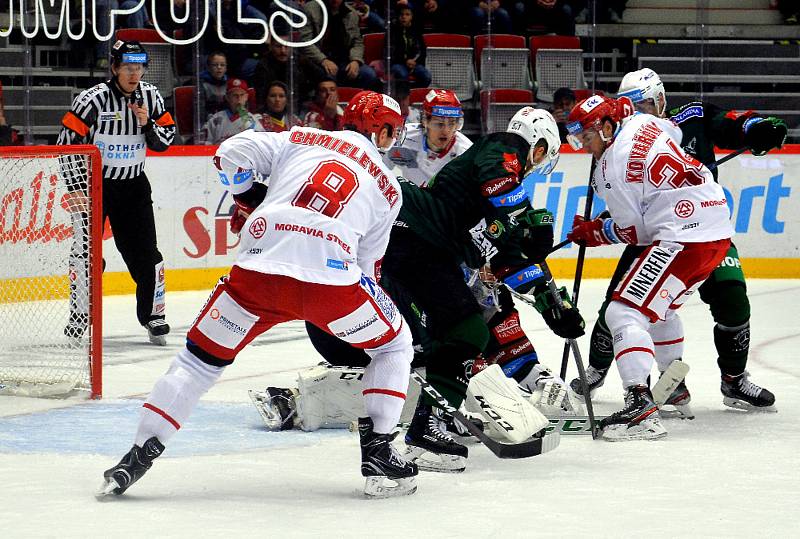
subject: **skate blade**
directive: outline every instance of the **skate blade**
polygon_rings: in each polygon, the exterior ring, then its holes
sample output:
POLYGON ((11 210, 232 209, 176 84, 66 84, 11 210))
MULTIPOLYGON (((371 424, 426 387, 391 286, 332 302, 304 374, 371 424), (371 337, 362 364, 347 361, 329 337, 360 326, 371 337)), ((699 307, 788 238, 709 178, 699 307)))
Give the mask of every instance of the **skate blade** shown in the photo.
POLYGON ((603 428, 601 436, 603 440, 614 442, 621 441, 644 440, 650 441, 660 439, 666 436, 667 432, 658 418, 652 419, 648 418, 636 425, 630 427, 624 424, 620 424, 610 425, 603 428))
POLYGON ((118 483, 114 479, 110 478, 108 479, 104 479, 104 481, 100 488, 95 492, 95 498, 99 501, 106 501, 112 499, 117 495, 114 491, 120 487, 118 483))
POLYGON ((158 335, 148 334, 149 339, 150 343, 151 343, 158 346, 166 346, 167 344, 166 337, 163 335, 158 335))
POLYGON ((364 496, 369 499, 379 499, 403 496, 414 494, 417 490, 416 477, 400 478, 390 478, 386 476, 368 476, 365 481, 364 496))
POLYGON ((280 414, 271 408, 268 403, 265 392, 259 392, 252 390, 248 390, 248 394, 257 410, 261 416, 268 431, 280 431, 282 424, 280 414))
POLYGON ((406 459, 415 463, 420 470, 443 473, 460 473, 464 471, 466 467, 466 458, 460 456, 434 453, 422 448, 416 447, 408 446, 405 455, 406 459))
POLYGON ((762 407, 758 407, 739 399, 727 397, 724 397, 723 404, 731 408, 749 412, 755 412, 760 413, 764 412, 769 413, 775 413, 779 410, 773 405, 762 407))
POLYGON ((659 414, 662 419, 670 419, 693 420, 695 416, 688 404, 682 405, 674 405, 666 404, 659 408, 659 414))

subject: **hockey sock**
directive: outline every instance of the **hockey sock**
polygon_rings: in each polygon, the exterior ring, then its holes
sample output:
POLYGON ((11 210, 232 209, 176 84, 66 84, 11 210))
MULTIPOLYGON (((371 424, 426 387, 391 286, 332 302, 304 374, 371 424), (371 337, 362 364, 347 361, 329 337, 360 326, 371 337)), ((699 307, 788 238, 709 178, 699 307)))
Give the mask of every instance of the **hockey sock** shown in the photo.
POLYGON ((143 443, 155 435, 162 444, 166 444, 170 437, 174 435, 193 410, 202 395, 212 387, 225 368, 215 367, 204 363, 185 348, 180 351, 168 370, 155 384, 143 407, 135 440, 135 444, 141 447, 143 443))
POLYGON ((672 361, 683 357, 684 341, 684 334, 681 320, 675 311, 670 311, 666 320, 656 322, 651 325, 649 329, 649 333, 655 346, 655 359, 658 365, 658 369, 662 372, 666 370, 672 361))
POLYGON ((721 373, 735 376, 742 373, 746 367, 750 338, 750 306, 743 274, 736 249, 732 247, 727 257, 700 288, 701 299, 709 305, 713 318, 716 323, 714 330, 714 340, 718 355, 718 363, 721 373))
POLYGON ((609 304, 606 314, 606 319, 613 336, 615 358, 624 387, 646 384, 646 381, 652 367, 653 360, 655 355, 653 341, 648 332, 650 322, 646 316, 627 305, 617 301, 613 301, 609 304))
POLYGON ((606 301, 600 308, 598 318, 593 328, 590 341, 589 360, 589 364, 596 369, 601 370, 609 368, 613 361, 614 357, 614 353, 611 334, 606 321, 606 310, 609 304, 606 301))
POLYGON ((729 327, 718 324, 714 327, 714 341, 719 355, 718 360, 718 365, 722 374, 725 375, 737 376, 745 370, 748 358, 750 337, 750 325, 748 321, 741 325, 733 327, 729 327))
POLYGON ((372 359, 365 369, 363 380, 363 390, 365 409, 368 416, 373 420, 373 431, 382 434, 387 434, 397 425, 405 402, 409 381, 410 365, 413 358, 413 351, 410 331, 405 324, 399 334, 391 341, 380 348, 367 350, 372 359))

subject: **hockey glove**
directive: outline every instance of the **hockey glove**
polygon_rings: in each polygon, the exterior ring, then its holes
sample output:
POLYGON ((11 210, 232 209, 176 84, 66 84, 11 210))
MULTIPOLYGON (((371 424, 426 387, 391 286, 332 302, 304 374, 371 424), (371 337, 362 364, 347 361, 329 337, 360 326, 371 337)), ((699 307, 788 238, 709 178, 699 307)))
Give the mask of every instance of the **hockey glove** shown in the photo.
POLYGON ((564 305, 563 309, 557 305, 548 288, 544 287, 540 287, 534 295, 535 301, 534 307, 543 317, 549 328, 558 336, 567 339, 574 339, 584 335, 585 323, 577 308, 573 306, 565 287, 558 289, 564 305))
POLYGON ((787 136, 788 130, 786 123, 781 119, 773 117, 768 117, 764 118, 755 116, 746 120, 743 125, 744 137, 744 143, 746 147, 750 149, 753 155, 760 156, 765 154, 773 148, 780 148, 784 143, 787 136))
POLYGON ((260 204, 266 196, 267 186, 262 183, 255 182, 249 190, 239 195, 233 195, 233 199, 235 204, 230 220, 230 229, 232 233, 239 234, 246 221, 249 216, 260 204))
POLYGON ((588 247, 594 247, 604 245, 608 245, 622 242, 618 234, 618 228, 611 218, 604 218, 600 217, 587 221, 581 215, 575 215, 573 222, 573 229, 567 234, 567 238, 575 243, 584 244, 588 247))
POLYGON ((543 261, 552 250, 554 242, 554 234, 553 227, 554 219, 552 213, 545 209, 534 209, 530 208, 516 219, 519 227, 523 228, 523 233, 520 243, 520 249, 530 262, 535 263, 539 263, 543 261))

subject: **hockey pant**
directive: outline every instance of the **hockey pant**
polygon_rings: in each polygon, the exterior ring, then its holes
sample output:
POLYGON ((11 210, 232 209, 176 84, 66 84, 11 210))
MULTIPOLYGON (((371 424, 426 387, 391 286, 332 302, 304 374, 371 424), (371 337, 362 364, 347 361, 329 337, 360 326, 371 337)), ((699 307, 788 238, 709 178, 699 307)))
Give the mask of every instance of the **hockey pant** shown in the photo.
POLYGON ((660 340, 664 349, 661 354, 660 367, 664 367, 681 350, 682 340, 675 339, 675 331, 681 328, 675 321, 677 309, 691 296, 719 263, 730 245, 729 239, 710 242, 685 244, 659 241, 650 246, 637 257, 630 269, 614 291, 605 314, 605 319, 612 336, 614 356, 624 387, 645 384, 656 355, 653 335, 660 340))

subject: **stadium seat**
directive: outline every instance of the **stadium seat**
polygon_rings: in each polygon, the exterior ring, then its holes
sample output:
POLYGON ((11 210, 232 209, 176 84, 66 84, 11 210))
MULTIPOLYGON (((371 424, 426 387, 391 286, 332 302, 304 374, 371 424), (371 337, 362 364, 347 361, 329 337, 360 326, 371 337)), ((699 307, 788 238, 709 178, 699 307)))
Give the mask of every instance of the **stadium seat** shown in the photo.
POLYGON ((532 88, 532 83, 530 75, 530 62, 529 51, 525 43, 525 38, 521 36, 505 34, 496 34, 492 35, 480 35, 475 37, 475 58, 479 76, 481 90, 501 88, 528 89, 532 88))
POLYGON ((424 34, 423 36, 427 49, 426 66, 432 74, 431 86, 438 88, 448 88, 455 92, 461 101, 467 101, 472 99, 477 85, 473 61, 473 50, 470 36, 457 34, 424 34))
POLYGON ((364 59, 366 64, 369 65, 372 61, 385 59, 385 33, 369 33, 363 35, 364 51, 364 59))
POLYGON ((143 44, 149 55, 149 65, 144 80, 157 86, 163 96, 170 96, 176 85, 177 76, 175 71, 174 52, 173 45, 165 41, 155 29, 131 28, 117 30, 115 39, 127 41, 138 41, 143 44))
POLYGON ((521 107, 532 105, 534 97, 532 90, 518 89, 497 89, 480 91, 482 133, 486 134, 505 130, 511 118, 521 107))
POLYGON ((552 102, 554 91, 560 87, 579 88, 585 88, 582 51, 579 38, 575 36, 533 36, 530 40, 531 59, 533 64, 537 89, 536 94, 537 99, 547 102, 552 102))
POLYGON ((344 107, 355 95, 363 90, 362 88, 350 87, 339 86, 337 90, 338 97, 340 105, 344 107))

